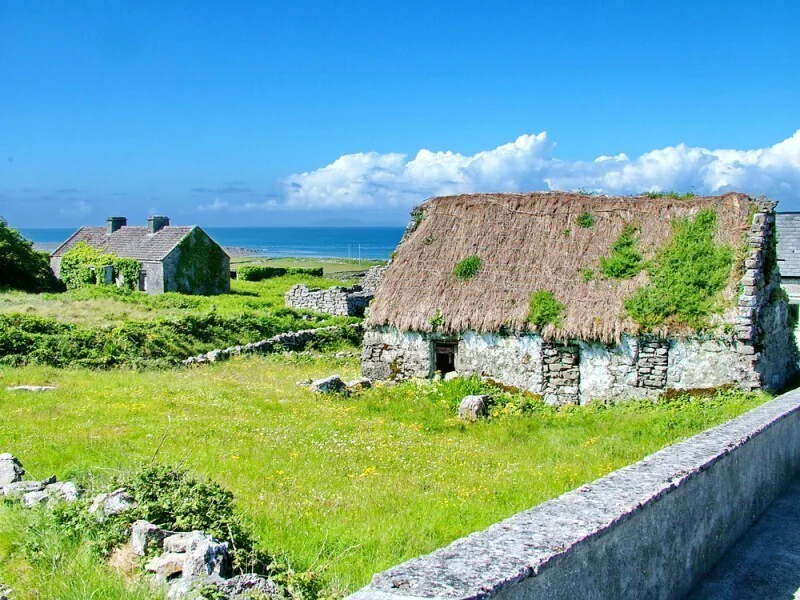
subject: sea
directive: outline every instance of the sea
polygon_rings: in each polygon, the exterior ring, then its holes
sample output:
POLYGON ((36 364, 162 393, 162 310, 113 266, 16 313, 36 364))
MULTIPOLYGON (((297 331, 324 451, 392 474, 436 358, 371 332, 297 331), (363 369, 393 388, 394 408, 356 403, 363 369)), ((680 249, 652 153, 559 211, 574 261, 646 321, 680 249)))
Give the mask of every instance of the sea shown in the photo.
MULTIPOLYGON (((278 228, 260 227, 209 227, 203 229, 215 240, 233 254, 250 254, 265 257, 341 258, 386 260, 399 242, 405 230, 401 227, 316 227, 300 228, 282 227, 278 228)), ((52 251, 74 233, 75 229, 29 229, 19 230, 40 249, 52 251)))

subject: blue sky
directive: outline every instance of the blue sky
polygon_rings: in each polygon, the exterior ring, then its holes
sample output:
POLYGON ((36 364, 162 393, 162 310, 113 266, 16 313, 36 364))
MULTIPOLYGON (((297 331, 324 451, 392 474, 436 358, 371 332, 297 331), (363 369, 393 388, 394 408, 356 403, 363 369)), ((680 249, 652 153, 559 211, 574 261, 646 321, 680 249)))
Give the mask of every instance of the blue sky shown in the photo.
POLYGON ((610 2, 294 2, 7 1, 0 4, 0 214, 19 227, 66 227, 101 221, 113 212, 142 222, 150 212, 168 213, 174 222, 229 225, 400 224, 412 205, 429 196, 453 192, 588 188, 613 194, 651 189, 690 189, 702 193, 733 189, 776 197, 784 210, 800 208, 800 2, 610 2))

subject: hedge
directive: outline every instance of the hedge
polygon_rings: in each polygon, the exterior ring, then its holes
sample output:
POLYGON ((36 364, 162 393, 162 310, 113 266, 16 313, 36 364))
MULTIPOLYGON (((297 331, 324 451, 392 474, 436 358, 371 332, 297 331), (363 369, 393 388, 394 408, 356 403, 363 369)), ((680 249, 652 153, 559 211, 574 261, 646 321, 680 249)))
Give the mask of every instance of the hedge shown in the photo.
POLYGON ((237 279, 247 281, 260 281, 266 279, 288 275, 303 275, 319 277, 323 277, 323 268, 288 268, 278 267, 254 266, 244 266, 238 269, 237 274, 237 279))

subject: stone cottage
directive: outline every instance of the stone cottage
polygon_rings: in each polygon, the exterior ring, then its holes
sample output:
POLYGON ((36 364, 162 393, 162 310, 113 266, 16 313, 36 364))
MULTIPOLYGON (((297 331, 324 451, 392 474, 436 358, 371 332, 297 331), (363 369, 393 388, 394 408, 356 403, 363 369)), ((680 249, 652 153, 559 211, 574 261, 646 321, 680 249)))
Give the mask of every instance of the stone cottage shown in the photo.
POLYGON ((798 324, 800 320, 800 213, 794 212, 776 213, 776 222, 778 238, 778 261, 781 274, 782 287, 787 294, 789 303, 790 321, 794 327, 796 340, 800 341, 800 328, 798 324))
POLYGON ((666 197, 615 197, 548 192, 525 194, 482 194, 435 198, 418 207, 377 292, 366 323, 362 362, 363 375, 375 379, 430 377, 436 372, 476 373, 543 396, 550 403, 582 403, 597 399, 649 397, 670 389, 711 388, 730 385, 745 389, 781 387, 794 372, 796 351, 775 253, 775 203, 754 200, 743 194, 677 199, 666 197))
POLYGON ((226 293, 230 291, 230 259, 226 252, 204 231, 198 226, 171 226, 169 218, 161 216, 150 216, 146 227, 128 226, 126 217, 108 217, 106 227, 82 227, 50 255, 50 265, 55 276, 59 277, 62 257, 81 242, 105 253, 110 253, 120 258, 129 258, 139 261, 141 266, 137 288, 150 294, 159 294, 165 292, 178 292, 186 294, 207 295, 226 293))

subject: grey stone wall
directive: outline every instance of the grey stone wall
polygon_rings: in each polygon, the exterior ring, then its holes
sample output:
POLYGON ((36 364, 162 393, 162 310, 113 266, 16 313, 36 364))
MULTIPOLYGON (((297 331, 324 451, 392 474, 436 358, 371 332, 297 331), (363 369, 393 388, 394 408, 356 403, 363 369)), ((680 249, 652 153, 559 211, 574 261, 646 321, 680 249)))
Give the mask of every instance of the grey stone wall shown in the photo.
POLYGON ((374 295, 378 288, 382 280, 384 274, 388 267, 379 265, 369 269, 362 279, 360 285, 362 292, 374 295))
POLYGON ((580 400, 580 378, 579 349, 577 345, 562 345, 550 343, 544 343, 542 353, 542 363, 543 383, 542 392, 545 401, 551 404, 578 404, 580 400))
POLYGON ((376 575, 371 584, 350 597, 354 600, 391 600, 441 598, 472 600, 487 598, 532 600, 648 598, 669 600, 683 598, 795 476, 800 466, 800 392, 795 390, 722 425, 660 451, 639 462, 450 544, 446 547, 376 575))
POLYGON ((467 331, 463 333, 458 342, 456 357, 456 368, 458 372, 473 373, 484 373, 490 376, 495 375, 506 384, 538 393, 542 388, 542 339, 537 336, 502 336, 494 334, 482 334, 467 331))
MULTIPOLYGON (((493 378, 504 384, 542 395, 547 402, 557 404, 655 397, 666 389, 684 390, 731 385, 750 390, 759 380, 754 372, 750 354, 742 353, 742 342, 728 338, 680 339, 661 340, 624 337, 618 345, 583 342, 562 345, 545 342, 537 335, 504 336, 467 331, 458 337, 456 353, 456 370, 463 374, 476 374, 493 378)), ((398 379, 430 376, 434 369, 432 346, 438 338, 420 333, 404 333, 392 328, 383 327, 367 330, 362 355, 362 373, 372 379, 398 379)))
POLYGON ((292 287, 285 295, 285 300, 287 307, 310 310, 314 312, 342 316, 363 316, 365 311, 373 297, 372 293, 364 292, 360 286, 355 286, 348 288, 337 286, 326 289, 310 288, 303 284, 299 284, 292 287))
POLYGON ((417 333, 402 333, 393 328, 380 328, 365 331, 361 362, 363 375, 373 380, 402 379, 417 377, 428 377, 432 374, 430 341, 425 335, 417 333))

